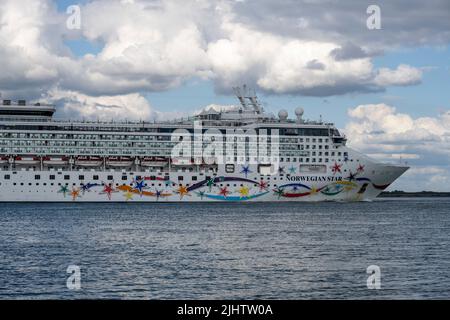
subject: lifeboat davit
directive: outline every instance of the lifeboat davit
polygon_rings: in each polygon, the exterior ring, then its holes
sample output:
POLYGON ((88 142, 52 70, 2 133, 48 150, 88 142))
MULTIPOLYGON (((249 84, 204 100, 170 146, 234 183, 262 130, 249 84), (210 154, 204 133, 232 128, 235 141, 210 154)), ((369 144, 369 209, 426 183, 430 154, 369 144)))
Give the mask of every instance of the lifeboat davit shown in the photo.
POLYGON ((141 162, 141 166, 146 167, 163 167, 167 165, 168 163, 168 159, 163 157, 144 157, 141 162))
POLYGON ((43 158, 43 164, 48 166, 55 165, 64 165, 68 164, 69 160, 68 157, 50 157, 48 156, 43 158))
POLYGON ((76 166, 85 167, 98 167, 102 165, 103 163, 102 159, 99 157, 78 157, 77 159, 76 157, 75 164, 76 166))
POLYGON ((133 159, 129 157, 110 157, 106 160, 106 164, 107 166, 116 167, 131 167, 133 163, 133 159))
POLYGON ((16 156, 14 160, 16 165, 35 165, 40 164, 40 158, 38 157, 28 157, 16 156))

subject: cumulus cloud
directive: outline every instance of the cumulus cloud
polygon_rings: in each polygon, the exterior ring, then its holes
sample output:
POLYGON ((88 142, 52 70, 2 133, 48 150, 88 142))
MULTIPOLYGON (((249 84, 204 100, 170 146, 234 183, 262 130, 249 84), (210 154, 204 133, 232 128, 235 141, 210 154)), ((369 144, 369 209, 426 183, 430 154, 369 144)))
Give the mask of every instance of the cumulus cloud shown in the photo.
POLYGON ((234 105, 226 105, 210 104, 201 109, 194 112, 194 114, 198 114, 205 111, 214 111, 219 113, 222 112, 231 111, 235 111, 239 109, 241 107, 234 105))
POLYGON ((423 190, 424 187, 435 190, 442 190, 449 188, 442 181, 450 181, 450 109, 435 117, 427 117, 413 118, 409 115, 397 112, 395 107, 384 104, 373 104, 371 105, 361 105, 348 111, 351 121, 345 126, 345 131, 349 138, 349 145, 381 161, 397 163, 401 160, 407 161, 411 168, 399 183, 405 188, 414 188, 423 190))
POLYGON ((365 58, 370 56, 370 54, 368 53, 360 47, 352 43, 346 43, 340 47, 332 50, 330 54, 334 59, 338 61, 356 59, 365 58))
MULTIPOLYGON (((286 2, 274 9, 280 21, 270 29, 256 23, 252 17, 255 1, 236 2, 221 0, 212 1, 194 0, 182 6, 175 0, 155 1, 141 0, 127 1, 93 0, 82 6, 82 30, 71 31, 66 28, 66 14, 57 10, 54 2, 50 0, 5 0, 0 3, 0 55, 3 68, 0 74, 0 88, 5 96, 20 95, 27 98, 34 98, 51 90, 73 92, 94 97, 121 96, 142 92, 168 90, 175 87, 194 77, 213 81, 218 92, 229 92, 231 87, 244 82, 268 93, 288 93, 315 96, 325 96, 355 92, 371 92, 383 90, 388 86, 418 84, 422 73, 414 67, 402 65, 392 70, 384 68, 377 70, 371 62, 371 46, 363 46, 353 37, 344 41, 338 37, 321 36, 316 32, 317 24, 312 15, 308 16, 300 15, 301 19, 296 25, 311 31, 316 37, 305 37, 303 33, 291 34, 278 28, 292 18, 286 6, 291 6, 294 13, 299 4, 286 2), (77 38, 102 44, 102 51, 76 58, 65 44, 64 40, 77 38)), ((266 10, 272 6, 262 0, 260 10, 266 10)), ((345 28, 338 32, 345 35, 345 28)), ((355 9, 346 8, 355 14, 355 9)), ((325 22, 335 17, 330 15, 325 22)), ((307 0, 306 9, 311 6, 307 0)), ((334 10, 334 4, 327 9, 334 10)))
POLYGON ((327 42, 346 44, 350 42, 358 46, 363 46, 370 51, 375 51, 405 46, 438 45, 447 45, 450 40, 450 2, 446 0, 432 0, 425 2, 418 0, 402 0, 398 1, 382 0, 371 2, 356 0, 337 1, 323 0, 285 0, 274 5, 272 0, 250 0, 237 2, 234 8, 236 22, 243 23, 255 29, 305 40, 315 40, 320 39, 327 42), (366 26, 367 15, 366 10, 371 3, 380 6, 382 30, 369 30, 366 26))
POLYGON ((378 86, 383 87, 389 86, 396 85, 404 86, 417 84, 421 82, 422 74, 422 70, 406 65, 402 64, 395 69, 382 68, 378 70, 377 74, 375 77, 374 81, 378 86))
POLYGON ((119 121, 135 120, 142 121, 156 121, 173 119, 188 116, 184 113, 178 112, 160 112, 153 109, 146 98, 137 93, 124 95, 106 96, 97 96, 93 97, 73 91, 69 91, 51 90, 43 100, 44 102, 53 103, 60 106, 55 116, 66 119, 71 119, 75 118, 94 121, 98 120, 105 121, 113 121, 119 119, 119 121))

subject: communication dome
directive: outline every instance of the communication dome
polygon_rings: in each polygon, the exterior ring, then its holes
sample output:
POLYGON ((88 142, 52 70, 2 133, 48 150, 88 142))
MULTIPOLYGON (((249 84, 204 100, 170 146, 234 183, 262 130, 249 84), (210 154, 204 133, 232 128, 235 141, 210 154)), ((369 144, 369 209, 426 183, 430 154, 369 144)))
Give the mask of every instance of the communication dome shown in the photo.
POLYGON ((304 109, 300 107, 298 107, 297 109, 296 107, 295 113, 297 117, 302 117, 304 113, 304 109))
POLYGON ((288 116, 288 112, 285 110, 283 109, 279 111, 278 116, 280 120, 287 120, 288 116))

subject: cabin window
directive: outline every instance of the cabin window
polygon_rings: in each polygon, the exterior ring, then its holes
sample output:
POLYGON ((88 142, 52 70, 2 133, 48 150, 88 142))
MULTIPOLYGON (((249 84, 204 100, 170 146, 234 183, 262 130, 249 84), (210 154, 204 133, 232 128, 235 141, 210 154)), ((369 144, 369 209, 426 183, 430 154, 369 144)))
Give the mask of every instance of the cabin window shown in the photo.
POLYGON ((84 175, 79 175, 79 180, 84 180, 84 175))
POLYGON ((270 175, 271 173, 271 167, 273 166, 269 165, 258 165, 258 170, 259 174, 264 175, 270 175))
POLYGON ((233 164, 227 164, 225 168, 227 174, 228 173, 234 173, 235 171, 235 165, 233 164))
POLYGON ((4 178, 6 180, 10 180, 10 175, 5 175, 4 178))
POLYGON ((127 176, 122 176, 122 181, 126 181, 127 180, 127 176))
POLYGON ((112 175, 108 175, 107 178, 107 180, 113 180, 113 176, 112 175))
POLYGON ((35 180, 40 180, 40 175, 35 175, 35 180))
POLYGON ((178 181, 183 181, 184 177, 182 176, 178 176, 178 181))
POLYGON ((197 181, 197 176, 192 176, 192 181, 197 181))
POLYGON ((93 178, 93 180, 99 180, 99 176, 98 175, 94 175, 93 178))
POLYGON ((55 175, 50 175, 49 178, 51 180, 55 180, 55 175))
POLYGON ((70 176, 68 175, 64 175, 64 180, 70 180, 70 176))

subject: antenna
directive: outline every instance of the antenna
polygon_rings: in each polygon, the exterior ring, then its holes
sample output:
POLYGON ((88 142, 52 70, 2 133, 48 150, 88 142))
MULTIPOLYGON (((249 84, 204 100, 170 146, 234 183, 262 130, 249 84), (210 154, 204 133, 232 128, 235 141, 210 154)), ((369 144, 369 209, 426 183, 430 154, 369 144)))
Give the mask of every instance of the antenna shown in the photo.
POLYGON ((233 89, 240 102, 244 109, 247 109, 250 104, 256 112, 256 113, 260 113, 262 112, 262 108, 257 98, 256 93, 254 89, 249 89, 248 90, 247 85, 243 84, 242 89, 239 87, 233 87, 233 89))
POLYGON ((251 91, 249 90, 246 98, 250 100, 250 103, 254 108, 257 113, 261 113, 261 106, 257 98, 255 90, 254 89, 251 91))
MULTIPOLYGON (((243 93, 241 92, 241 88, 239 87, 233 87, 234 92, 237 97, 239 100, 243 108, 246 109, 247 107, 243 93)), ((244 84, 244 89, 245 91, 246 87, 244 84)))

